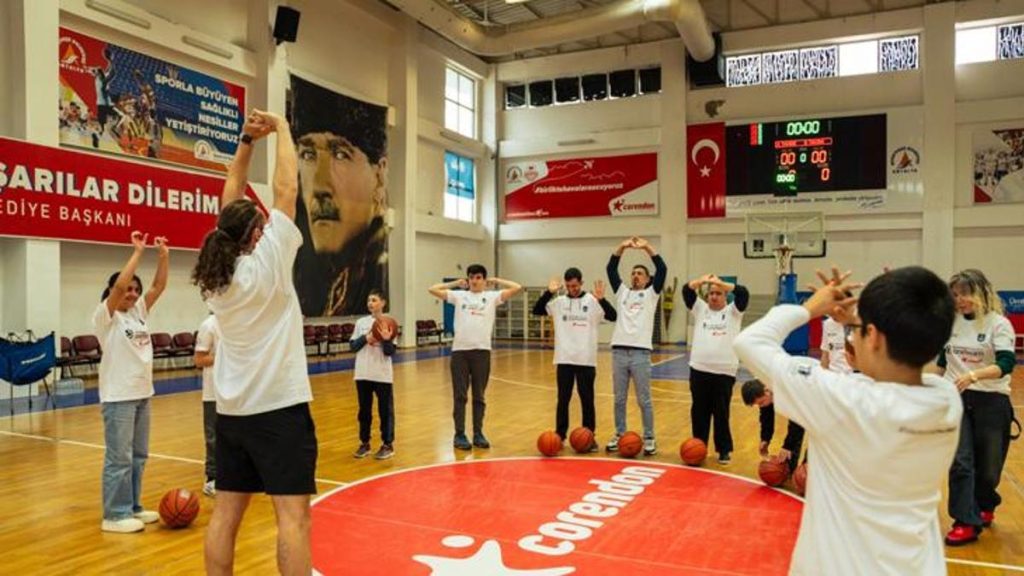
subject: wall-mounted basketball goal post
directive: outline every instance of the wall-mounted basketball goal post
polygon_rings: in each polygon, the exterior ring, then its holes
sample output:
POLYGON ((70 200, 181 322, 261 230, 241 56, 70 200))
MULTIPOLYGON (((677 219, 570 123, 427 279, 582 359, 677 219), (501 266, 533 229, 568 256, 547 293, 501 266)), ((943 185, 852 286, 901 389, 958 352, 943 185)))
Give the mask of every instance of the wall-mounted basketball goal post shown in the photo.
MULTIPOLYGON (((793 258, 822 258, 826 256, 827 246, 823 214, 819 212, 803 212, 799 213, 750 213, 746 215, 746 232, 743 244, 744 259, 774 259, 776 264, 777 288, 775 303, 780 304, 799 304, 797 292, 797 276, 793 270, 793 258)), ((789 335, 783 347, 790 353, 805 354, 809 349, 809 328, 805 326, 789 335)))

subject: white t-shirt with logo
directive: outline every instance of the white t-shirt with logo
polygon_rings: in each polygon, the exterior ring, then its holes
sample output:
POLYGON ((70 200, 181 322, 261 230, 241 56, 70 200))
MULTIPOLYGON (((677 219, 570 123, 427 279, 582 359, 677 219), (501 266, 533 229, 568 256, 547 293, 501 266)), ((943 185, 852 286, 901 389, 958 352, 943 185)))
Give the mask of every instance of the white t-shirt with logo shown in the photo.
POLYGON ((269 220, 253 252, 239 257, 231 284, 224 292, 210 296, 207 302, 217 318, 221 338, 217 344, 214 377, 218 413, 230 415, 248 415, 272 411, 312 400, 303 340, 302 314, 292 278, 292 270, 297 252, 303 241, 300 232, 291 219, 276 209, 271 211, 269 220))
POLYGON ((111 315, 104 300, 94 310, 93 323, 95 334, 103 352, 98 369, 100 402, 115 402, 145 399, 154 395, 152 367, 153 359, 153 350, 146 322, 148 314, 144 298, 140 297, 132 308, 125 312, 115 311, 111 315))
POLYGON ((653 285, 637 290, 631 289, 623 282, 616 293, 616 297, 618 305, 618 314, 611 342, 612 346, 622 346, 638 348, 652 349, 654 319, 657 311, 660 294, 654 290, 653 285))
POLYGON ((737 374, 739 363, 732 345, 741 328, 743 313, 733 303, 729 303, 720 310, 715 311, 702 299, 698 297, 692 309, 695 323, 691 348, 690 366, 704 372, 732 376, 737 374))
MULTIPOLYGON (((195 346, 195 352, 205 352, 215 355, 217 342, 219 338, 217 331, 217 321, 215 316, 209 315, 201 324, 197 332, 195 346)), ((214 381, 214 366, 207 366, 202 369, 202 401, 207 402, 216 400, 214 381)))
POLYGON ((604 311, 597 298, 587 292, 578 298, 571 298, 566 295, 558 296, 547 303, 546 308, 548 315, 552 318, 555 329, 555 343, 554 364, 567 364, 583 366, 596 366, 598 346, 598 327, 604 316, 604 311))
MULTIPOLYGON (((1009 320, 1001 314, 991 312, 981 319, 968 320, 961 314, 956 315, 950 340, 945 348, 946 368, 945 377, 953 382, 961 376, 994 364, 996 351, 1014 352, 1014 330, 1009 320)), ((982 380, 971 384, 967 390, 1010 394, 1011 373, 998 378, 982 380)))
MULTIPOLYGON (((393 367, 391 357, 384 354, 382 344, 379 342, 375 344, 366 343, 355 355, 354 380, 362 380, 387 383, 393 383, 393 367)), ((358 319, 351 337, 354 339, 369 334, 376 319, 371 315, 358 319)))
POLYGON ((447 302, 455 307, 455 332, 452 344, 452 351, 470 350, 491 350, 493 329, 497 307, 504 302, 501 297, 501 291, 488 291, 474 292, 467 290, 447 290, 447 302))
POLYGON ((846 349, 846 337, 843 325, 831 318, 825 318, 822 324, 822 332, 821 351, 829 353, 829 370, 844 374, 848 374, 854 372, 848 361, 846 349))
POLYGON ((944 548, 939 527, 938 508, 943 486, 958 442, 963 406, 956 388, 945 379, 932 375, 924 375, 920 386, 875 381, 861 374, 840 374, 822 368, 813 358, 788 356, 781 345, 787 334, 809 321, 809 314, 802 306, 784 305, 773 308, 765 317, 742 332, 734 342, 739 360, 772 389, 776 410, 805 427, 809 441, 809 468, 806 501, 789 574, 810 576, 915 575, 946 574, 944 548))

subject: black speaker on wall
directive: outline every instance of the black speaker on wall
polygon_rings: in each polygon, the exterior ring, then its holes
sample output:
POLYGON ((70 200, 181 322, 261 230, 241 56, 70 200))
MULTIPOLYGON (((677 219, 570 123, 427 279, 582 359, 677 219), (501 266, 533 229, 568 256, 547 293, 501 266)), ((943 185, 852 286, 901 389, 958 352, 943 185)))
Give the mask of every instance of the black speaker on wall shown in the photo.
POLYGON ((296 9, 284 6, 278 6, 273 30, 273 34, 277 44, 284 42, 296 42, 297 34, 300 16, 300 12, 296 9))
POLYGON ((687 52, 687 68, 691 85, 698 87, 721 85, 725 84, 725 60, 722 54, 721 36, 717 33, 713 33, 715 48, 714 55, 708 60, 704 62, 699 62, 695 60, 687 52))

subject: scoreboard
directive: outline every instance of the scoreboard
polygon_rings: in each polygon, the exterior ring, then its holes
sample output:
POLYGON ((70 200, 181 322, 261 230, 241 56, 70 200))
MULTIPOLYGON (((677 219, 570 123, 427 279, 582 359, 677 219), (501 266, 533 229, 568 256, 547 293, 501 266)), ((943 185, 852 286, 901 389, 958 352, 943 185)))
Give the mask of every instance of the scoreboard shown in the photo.
POLYGON ((859 116, 805 119, 726 126, 727 196, 770 194, 778 196, 795 195, 802 192, 818 192, 886 189, 887 126, 885 114, 859 116))

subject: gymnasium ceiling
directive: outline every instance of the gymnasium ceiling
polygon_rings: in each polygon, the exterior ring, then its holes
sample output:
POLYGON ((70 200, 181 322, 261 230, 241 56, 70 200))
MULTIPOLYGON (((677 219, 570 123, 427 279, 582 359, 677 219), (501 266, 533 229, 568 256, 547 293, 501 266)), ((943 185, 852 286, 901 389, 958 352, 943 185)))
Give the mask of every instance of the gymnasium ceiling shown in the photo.
MULTIPOLYGON (((886 11, 925 5, 930 0, 700 0, 712 31, 725 32, 886 11)), ((507 25, 534 22, 608 5, 622 0, 528 0, 524 2, 508 3, 504 0, 423 0, 445 4, 460 16, 484 26, 502 27, 507 25)), ((606 47, 630 45, 679 37, 676 28, 669 22, 655 22, 586 40, 560 44, 495 58, 488 60, 498 61, 526 58, 606 47)))

